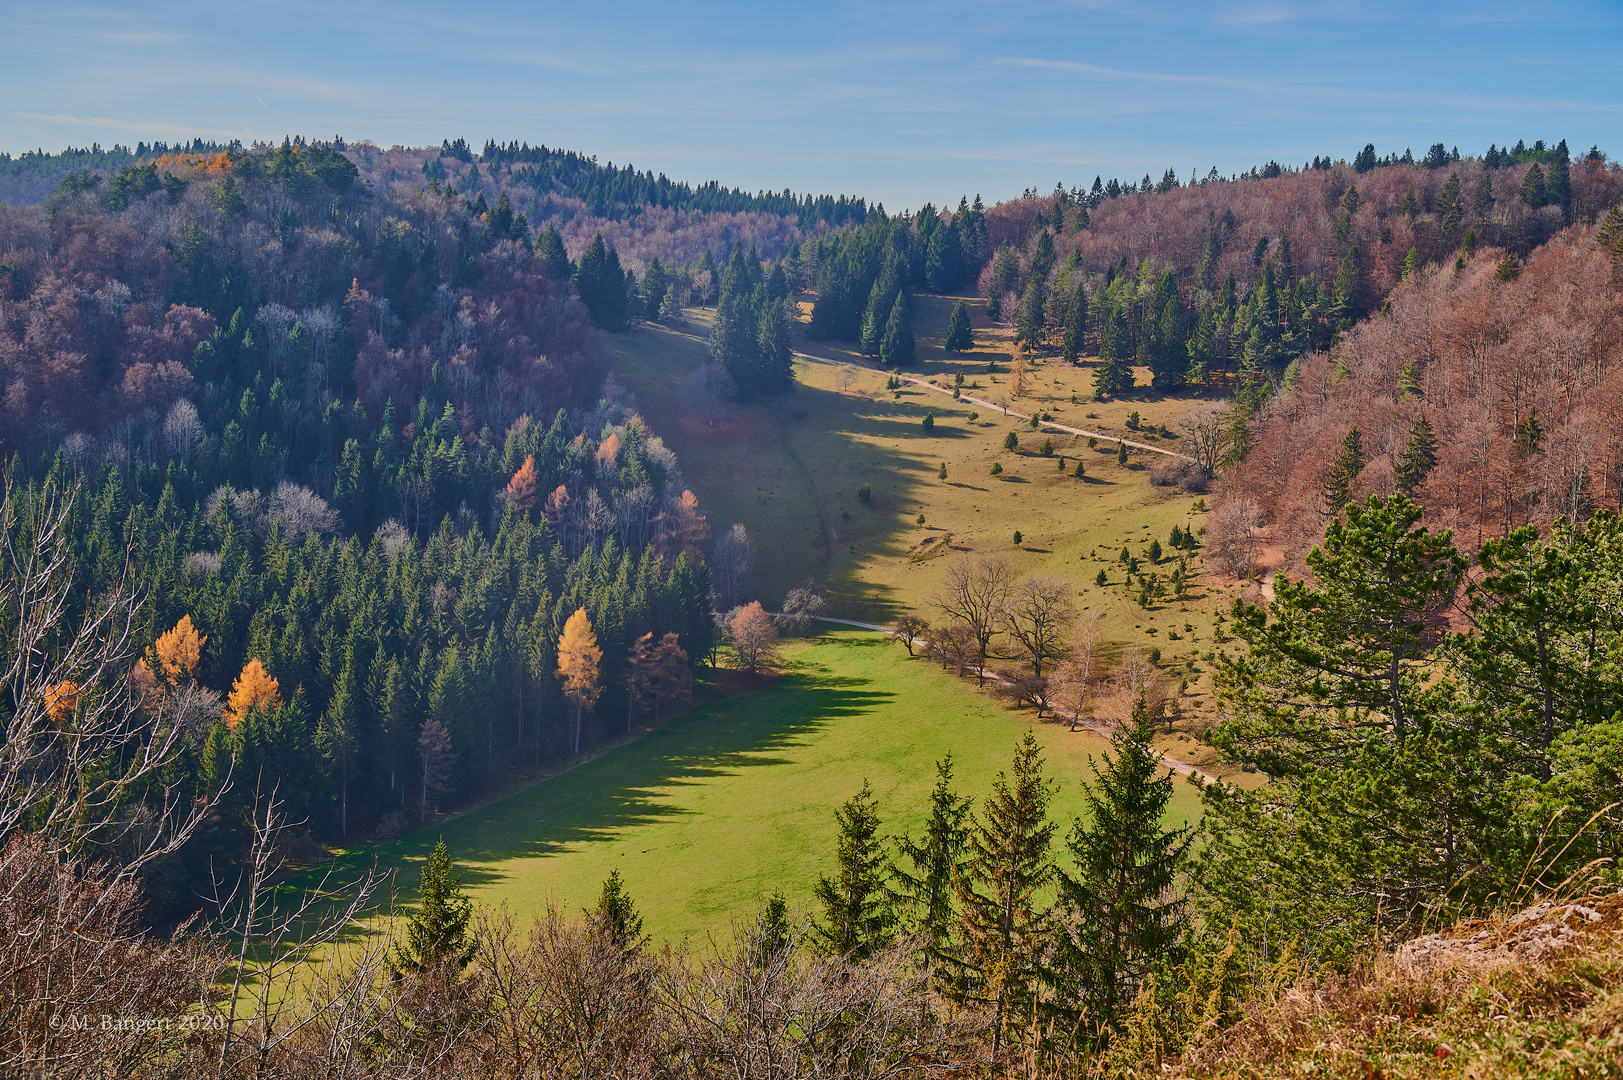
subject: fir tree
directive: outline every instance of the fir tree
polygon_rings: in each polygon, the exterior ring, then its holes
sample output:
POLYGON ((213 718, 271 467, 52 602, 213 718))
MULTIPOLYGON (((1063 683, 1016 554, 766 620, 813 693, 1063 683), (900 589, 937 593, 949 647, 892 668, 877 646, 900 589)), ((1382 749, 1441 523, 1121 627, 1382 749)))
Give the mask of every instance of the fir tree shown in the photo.
POLYGON ((921 838, 917 842, 906 834, 897 841, 898 853, 910 867, 892 866, 891 901, 902 916, 904 930, 920 939, 923 951, 921 962, 927 971, 940 966, 949 951, 955 919, 954 888, 964 862, 972 800, 952 792, 952 759, 950 754, 936 764, 937 782, 930 795, 930 815, 921 838))
POLYGON ((1082 353, 1088 310, 1088 300, 1080 274, 1074 285, 1064 313, 1064 331, 1062 341, 1062 358, 1069 363, 1076 363, 1082 353))
POLYGON ((1338 514, 1351 498, 1352 485, 1364 466, 1361 433, 1355 424, 1344 436, 1320 488, 1324 516, 1333 517, 1338 514))
POLYGON ((1045 289, 1043 279, 1033 274, 1028 281, 1021 299, 1016 329, 1016 340, 1032 348, 1038 344, 1043 335, 1044 327, 1045 289))
POLYGON ((1000 772, 978 818, 972 818, 968 842, 968 860, 956 883, 962 953, 954 957, 955 974, 949 984, 949 994, 961 1000, 977 1001, 991 1006, 994 1021, 992 1059, 996 1061, 1011 1030, 1020 1028, 1030 1015, 1039 975, 1038 966, 1046 933, 1044 912, 1038 908, 1040 894, 1054 876, 1050 847, 1056 826, 1047 817, 1052 785, 1042 777, 1042 756, 1034 736, 1028 732, 1018 749, 1010 776, 1000 772))
POLYGON ((1519 197, 1526 206, 1536 209, 1547 204, 1548 200, 1544 175, 1538 163, 1534 162, 1528 167, 1519 190, 1519 197))
POLYGON ((970 314, 965 302, 961 300, 955 304, 950 316, 944 343, 945 350, 949 352, 961 353, 969 351, 973 348, 973 339, 970 314))
POLYGON ((865 957, 890 940, 892 916, 885 891, 885 861, 882 841, 878 834, 880 822, 870 785, 865 781, 861 791, 834 813, 839 829, 836 845, 837 871, 835 878, 821 877, 813 891, 823 910, 823 920, 815 929, 830 953, 840 957, 865 957))
POLYGON ((1438 218, 1445 230, 1452 230, 1458 227, 1463 218, 1463 207, 1461 199, 1461 187, 1458 173, 1453 173, 1443 187, 1438 198, 1438 218))
POLYGON ((1479 179, 1476 190, 1474 202, 1478 221, 1486 221, 1492 211, 1494 204, 1491 176, 1488 171, 1484 170, 1479 179))
POLYGON ((1132 377, 1124 359, 1118 355, 1118 349, 1125 344, 1126 330, 1120 309, 1113 306, 1106 317, 1101 335, 1098 366, 1094 376, 1095 396, 1099 401, 1118 396, 1131 386, 1132 377))
POLYGON ((915 343, 905 294, 899 293, 890 312, 880 350, 880 357, 884 364, 900 367, 905 367, 913 362, 915 349, 915 343))
POLYGON ((1088 813, 1075 821, 1067 846, 1076 866, 1075 876, 1059 871, 1059 903, 1066 929, 1059 937, 1054 978, 1063 1016, 1089 1029, 1099 1024, 1119 1032, 1125 1014, 1154 965, 1177 963, 1185 924, 1182 900, 1172 895, 1192 838, 1192 827, 1166 829, 1161 823, 1174 788, 1170 771, 1162 773, 1161 755, 1151 745, 1154 724, 1142 693, 1135 699, 1130 722, 1117 728, 1103 768, 1090 762, 1095 780, 1082 786, 1088 813))
POLYGON ((458 972, 471 961, 475 947, 468 933, 473 903, 463 892, 460 874, 455 874, 444 841, 441 837, 422 868, 418 908, 407 920, 404 941, 397 947, 393 965, 397 975, 426 972, 444 965, 458 972))
POLYGON ((1407 443, 1399 459, 1397 470, 1397 489, 1406 496, 1412 497, 1436 463, 1436 438, 1426 414, 1418 413, 1411 425, 1407 443))
POLYGON ((626 890, 617 868, 604 880, 595 910, 585 913, 622 948, 635 948, 642 940, 643 919, 626 890))

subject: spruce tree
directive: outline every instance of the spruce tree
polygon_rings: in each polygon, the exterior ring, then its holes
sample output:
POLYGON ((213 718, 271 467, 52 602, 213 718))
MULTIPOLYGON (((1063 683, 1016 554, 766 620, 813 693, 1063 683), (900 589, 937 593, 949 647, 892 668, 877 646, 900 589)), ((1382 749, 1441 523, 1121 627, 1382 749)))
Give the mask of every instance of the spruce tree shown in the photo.
POLYGON ((1016 329, 1016 340, 1024 343, 1029 347, 1035 347, 1043 336, 1044 326, 1045 289, 1043 280, 1034 274, 1028 281, 1021 299, 1016 329))
POLYGON ((915 343, 905 293, 898 293, 889 315, 880 349, 881 361, 887 365, 903 367, 912 363, 915 352, 915 343))
POLYGON ((1525 205, 1535 209, 1546 205, 1548 201, 1544 175, 1537 161, 1529 165, 1518 194, 1525 205))
POLYGON ((836 845, 837 871, 835 877, 821 877, 813 891, 823 910, 823 918, 815 930, 829 952, 840 957, 864 957, 886 944, 891 938, 892 916, 885 890, 886 865, 876 804, 869 783, 865 781, 861 791, 834 813, 839 829, 836 845))
POLYGON ((948 991, 954 998, 990 1005, 994 1020, 992 1058, 996 1061, 1010 1029, 1017 1029, 1029 1018, 1039 976, 1038 969, 1046 935, 1046 913, 1038 907, 1040 894, 1054 876, 1050 847, 1056 826, 1047 817, 1052 785, 1043 778, 1041 752, 1033 735, 1028 732, 1017 750, 1011 774, 999 773, 978 817, 972 819, 968 843, 968 861, 956 885, 962 951, 954 959, 954 972, 948 991))
POLYGON ((1444 185, 1439 195, 1437 207, 1439 221, 1446 230, 1454 230, 1463 220, 1463 207, 1461 199, 1461 187, 1458 173, 1453 173, 1444 185))
POLYGON ((1154 724, 1142 693, 1133 704, 1130 722, 1117 728, 1103 767, 1089 761, 1095 779, 1082 785, 1088 813, 1075 821, 1067 845, 1076 867, 1075 877, 1062 870, 1058 873, 1059 904, 1066 930, 1059 936, 1054 978, 1061 1015, 1082 1027, 1118 1029, 1152 966, 1177 963, 1185 925, 1182 899, 1171 895, 1192 838, 1192 827, 1164 828, 1162 822, 1174 783, 1151 742, 1154 724))
POLYGON ((1131 386, 1131 374, 1124 359, 1119 356, 1118 351, 1125 344, 1126 330, 1120 309, 1113 306, 1106 317, 1101 335, 1098 366, 1094 376, 1095 397, 1100 400, 1120 395, 1131 386))
POLYGON ((1398 463, 1397 474, 1397 489, 1406 496, 1412 497, 1435 465, 1437 444, 1435 434, 1424 412, 1417 414, 1411 425, 1407 443, 1398 463))
POLYGON ((624 887, 617 868, 604 880, 595 910, 585 913, 595 920, 598 927, 623 947, 636 947, 642 940, 643 919, 624 887))
POLYGON ((545 265, 550 276, 555 280, 567 279, 572 273, 572 267, 559 231, 554 223, 538 233, 535 242, 536 252, 545 265))
POLYGON ((960 300, 955 304, 949 319, 944 345, 945 351, 959 353, 970 351, 973 347, 973 339, 970 314, 964 301, 960 300))
POLYGON ((444 841, 441 837, 422 868, 418 909, 408 918, 404 942, 397 946, 394 967, 397 974, 419 973, 445 965, 459 972, 472 958, 475 946, 469 939, 468 926, 472 912, 472 903, 463 893, 460 874, 455 874, 444 841))
POLYGON ((1474 200, 1476 213, 1478 221, 1485 221, 1491 213, 1494 205, 1491 176, 1485 168, 1480 177, 1477 186, 1474 200))
POLYGON ((967 845, 971 800, 952 791, 952 759, 950 754, 936 764, 937 782, 930 795, 930 816, 918 842, 904 834, 897 842, 898 853, 911 867, 893 866, 890 898, 902 917, 903 928, 922 942, 921 964, 928 970, 939 967, 950 946, 955 918, 955 883, 962 869, 967 845))
POLYGON ((1062 358, 1069 363, 1076 363, 1082 354, 1088 310, 1088 301, 1081 275, 1078 275, 1065 310, 1064 321, 1064 332, 1062 340, 1062 358))
POLYGON ((1324 516, 1333 517, 1341 511, 1351 497, 1351 486, 1364 467, 1361 433, 1355 424, 1344 436, 1320 488, 1324 516))

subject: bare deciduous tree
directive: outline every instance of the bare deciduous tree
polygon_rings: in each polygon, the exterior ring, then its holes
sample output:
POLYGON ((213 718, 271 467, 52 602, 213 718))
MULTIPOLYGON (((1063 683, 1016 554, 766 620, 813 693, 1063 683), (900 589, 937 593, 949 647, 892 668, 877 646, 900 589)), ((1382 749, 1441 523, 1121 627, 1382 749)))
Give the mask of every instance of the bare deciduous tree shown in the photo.
POLYGON ((948 566, 946 580, 929 603, 956 622, 968 627, 976 643, 978 680, 984 685, 986 662, 992 642, 1004 618, 1015 579, 1013 564, 1003 555, 975 557, 962 556, 948 566))
POLYGON ((728 610, 748 600, 750 575, 755 559, 754 546, 743 524, 734 524, 717 538, 713 547, 710 565, 713 589, 717 597, 716 610, 728 610))
POLYGON ((1018 644, 1035 677, 1043 677, 1045 663, 1063 656, 1066 646, 1065 634, 1075 615, 1071 586, 1066 579, 1055 577, 1025 579, 1013 588, 1001 620, 1003 628, 1018 644))
POLYGON ((1181 448, 1184 453, 1193 459, 1207 479, 1214 477, 1217 467, 1223 456, 1225 436, 1231 425, 1230 407, 1227 402, 1204 402, 1186 411, 1181 417, 1179 422, 1184 431, 1181 448))
POLYGON ((1223 500, 1211 515, 1206 541, 1210 557, 1226 572, 1239 579, 1249 578, 1255 569, 1259 529, 1261 525, 1261 512, 1255 500, 1245 496, 1231 496, 1223 500))
POLYGON ((716 362, 708 362, 695 368, 687 380, 685 392, 689 405, 705 417, 707 425, 713 427, 717 420, 724 417, 726 406, 737 398, 737 387, 732 377, 723 364, 716 362))
POLYGON ((1088 692, 1098 676, 1100 644, 1099 613, 1091 613, 1077 623, 1072 634, 1068 657, 1058 664, 1050 680, 1050 700, 1057 713, 1062 709, 1070 714, 1071 730, 1075 730, 1082 717, 1088 692))

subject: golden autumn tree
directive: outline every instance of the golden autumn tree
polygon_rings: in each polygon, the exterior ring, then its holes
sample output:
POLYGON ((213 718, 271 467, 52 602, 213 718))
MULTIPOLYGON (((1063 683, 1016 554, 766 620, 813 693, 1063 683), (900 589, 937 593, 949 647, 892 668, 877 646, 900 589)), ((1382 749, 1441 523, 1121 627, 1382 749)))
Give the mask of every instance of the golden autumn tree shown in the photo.
POLYGON ((599 665, 603 654, 584 608, 579 608, 567 621, 558 645, 558 676, 562 681, 564 694, 576 704, 576 722, 573 744, 575 753, 579 753, 583 711, 594 706, 601 692, 599 684, 599 665))
POLYGON ((78 684, 70 680, 66 680, 47 687, 44 693, 44 701, 47 713, 52 723, 59 727, 64 726, 72 716, 77 705, 81 689, 78 684))
POLYGON ((527 455, 523 463, 507 484, 506 491, 508 504, 523 513, 528 514, 536 507, 539 493, 539 474, 532 455, 527 455))
POLYGON ((280 706, 279 682, 267 672, 258 658, 249 660, 233 684, 224 716, 229 727, 236 728, 253 708, 260 705, 273 709, 280 706))
POLYGON ((157 665, 157 675, 172 686, 194 677, 200 663, 202 647, 207 641, 207 636, 198 634, 188 614, 183 615, 177 624, 158 638, 154 649, 157 665))

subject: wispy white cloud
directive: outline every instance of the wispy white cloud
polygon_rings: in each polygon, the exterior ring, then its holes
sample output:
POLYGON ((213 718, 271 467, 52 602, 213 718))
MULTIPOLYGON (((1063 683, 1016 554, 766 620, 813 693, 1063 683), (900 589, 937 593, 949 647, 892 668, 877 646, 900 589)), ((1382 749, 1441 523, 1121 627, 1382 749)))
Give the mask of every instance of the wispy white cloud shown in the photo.
POLYGON ((1056 60, 1020 57, 1000 57, 992 61, 995 65, 1054 70, 1112 78, 1120 78, 1174 84, 1188 84, 1260 91, 1277 91, 1290 84, 1277 81, 1264 81, 1216 76, 1117 69, 1078 61, 1056 60))

